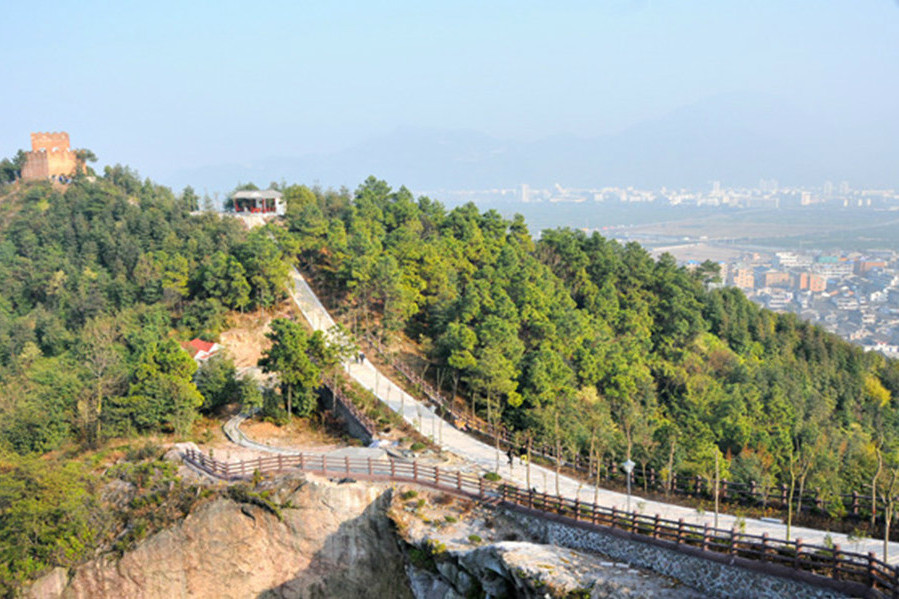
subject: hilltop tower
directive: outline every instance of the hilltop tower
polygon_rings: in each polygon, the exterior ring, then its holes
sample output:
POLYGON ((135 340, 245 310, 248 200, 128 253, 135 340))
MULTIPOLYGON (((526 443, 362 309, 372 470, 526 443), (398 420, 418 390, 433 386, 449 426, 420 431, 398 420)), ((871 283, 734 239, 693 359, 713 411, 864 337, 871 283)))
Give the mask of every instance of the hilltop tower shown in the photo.
POLYGON ((75 152, 70 149, 69 136, 67 132, 37 132, 31 134, 32 151, 26 153, 26 162, 22 168, 21 177, 24 181, 66 178, 73 176, 78 168, 78 160, 75 152))

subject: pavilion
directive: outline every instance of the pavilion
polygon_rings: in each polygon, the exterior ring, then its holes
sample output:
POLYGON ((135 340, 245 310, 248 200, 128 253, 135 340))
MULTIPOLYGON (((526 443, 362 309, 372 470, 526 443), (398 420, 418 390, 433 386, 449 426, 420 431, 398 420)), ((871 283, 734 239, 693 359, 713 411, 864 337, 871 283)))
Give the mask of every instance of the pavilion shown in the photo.
POLYGON ((239 214, 243 213, 285 215, 286 205, 282 198, 282 193, 276 190, 243 190, 234 193, 231 198, 233 202, 234 211, 239 214))

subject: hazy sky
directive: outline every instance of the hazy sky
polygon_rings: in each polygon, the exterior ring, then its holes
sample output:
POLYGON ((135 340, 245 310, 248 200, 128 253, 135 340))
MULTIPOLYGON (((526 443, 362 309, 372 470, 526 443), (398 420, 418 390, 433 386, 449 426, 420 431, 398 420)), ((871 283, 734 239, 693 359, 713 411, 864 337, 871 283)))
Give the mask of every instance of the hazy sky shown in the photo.
POLYGON ((82 0, 66 2, 6 2, 0 21, 0 157, 28 146, 30 130, 68 130, 75 146, 92 148, 104 162, 123 162, 154 178, 176 167, 334 150, 398 127, 468 129, 525 141, 558 134, 594 135, 611 132, 718 94, 757 92, 775 95, 824 121, 876 128, 887 119, 895 121, 899 104, 899 4, 894 0, 557 0, 302 2, 135 2, 82 0))

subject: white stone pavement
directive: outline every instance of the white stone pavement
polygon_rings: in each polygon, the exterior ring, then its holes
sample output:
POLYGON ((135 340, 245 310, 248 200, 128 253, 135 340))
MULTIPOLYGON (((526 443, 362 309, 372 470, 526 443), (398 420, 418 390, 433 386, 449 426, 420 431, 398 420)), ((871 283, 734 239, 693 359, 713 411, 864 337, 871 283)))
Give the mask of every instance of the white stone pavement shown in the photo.
MULTIPOLYGON (((362 365, 352 360, 346 366, 348 373, 420 432, 431 439, 444 450, 459 456, 483 471, 496 471, 496 449, 473 438, 445 422, 430 408, 417 401, 377 369, 367 359, 362 365)), ((851 538, 844 534, 793 526, 791 533, 792 539, 801 539, 805 544, 824 545, 827 534, 844 551, 863 553, 873 552, 882 559, 883 543, 881 539, 851 538)), ((642 499, 636 489, 630 500, 631 509, 651 516, 656 514, 671 520, 683 519, 685 523, 714 526, 716 517, 710 512, 701 513, 695 509, 642 499)), ((335 323, 299 272, 293 269, 294 288, 291 293, 294 301, 314 329, 328 331, 335 323)), ((559 491, 562 496, 590 503, 594 501, 594 487, 562 475, 559 481, 559 491)), ((785 539, 787 525, 753 519, 745 519, 744 533, 760 535, 766 532, 771 539, 785 539)), ((501 453, 499 475, 522 488, 527 486, 527 467, 516 458, 510 469, 506 455, 501 453)), ((530 485, 541 492, 556 494, 554 470, 531 464, 530 485)), ((597 504, 626 511, 628 504, 627 494, 598 488, 597 504)), ((729 529, 738 526, 738 518, 721 512, 718 517, 718 528, 729 529)), ((899 542, 889 544, 889 563, 899 564, 899 542)))

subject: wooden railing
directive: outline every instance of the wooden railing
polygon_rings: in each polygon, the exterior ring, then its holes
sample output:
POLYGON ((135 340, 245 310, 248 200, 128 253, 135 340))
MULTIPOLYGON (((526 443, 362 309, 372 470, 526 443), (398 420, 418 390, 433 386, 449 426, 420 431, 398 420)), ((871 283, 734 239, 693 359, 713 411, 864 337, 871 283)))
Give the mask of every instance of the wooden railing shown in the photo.
POLYGON ((376 435, 377 428, 374 422, 350 399, 344 394, 337 383, 325 384, 326 388, 330 391, 335 402, 340 404, 346 411, 350 413, 365 430, 370 438, 374 438, 376 435))
POLYGON ((334 477, 411 483, 513 509, 535 516, 663 547, 719 562, 795 579, 858 596, 875 597, 899 597, 899 570, 870 553, 864 554, 842 551, 839 546, 825 547, 804 544, 801 540, 787 541, 730 530, 692 524, 616 509, 519 488, 505 483, 488 481, 481 477, 414 462, 327 456, 322 454, 274 455, 236 462, 222 462, 189 448, 182 456, 186 462, 215 477, 225 480, 249 479, 255 475, 294 469, 334 477))
MULTIPOLYGON (((455 426, 468 432, 478 434, 493 444, 497 436, 503 449, 511 449, 517 453, 523 453, 522 443, 503 427, 495 427, 454 406, 450 399, 408 367, 390 356, 384 346, 374 337, 366 335, 363 340, 394 370, 404 378, 427 399, 430 404, 439 409, 438 413, 455 426)), ((650 491, 698 499, 712 499, 714 481, 700 476, 685 476, 675 473, 667 480, 650 467, 644 471, 640 468, 634 470, 630 478, 634 487, 650 491)), ((734 505, 763 506, 787 512, 788 488, 785 484, 765 486, 752 482, 744 483, 725 480, 719 481, 718 495, 721 502, 734 505)), ((869 492, 853 491, 832 496, 828 499, 842 503, 844 517, 860 520, 871 516, 883 518, 869 492)), ((827 507, 828 500, 814 488, 802 493, 801 503, 797 492, 792 501, 794 506, 800 505, 804 511, 813 511, 820 515, 834 517, 827 507)), ((561 466, 577 473, 585 480, 592 481, 595 470, 595 465, 577 455, 573 461, 561 459, 561 466)), ((625 475, 614 460, 601 463, 602 480, 625 484, 625 475)), ((558 459, 546 445, 537 444, 531 447, 531 455, 552 463, 558 459)))

